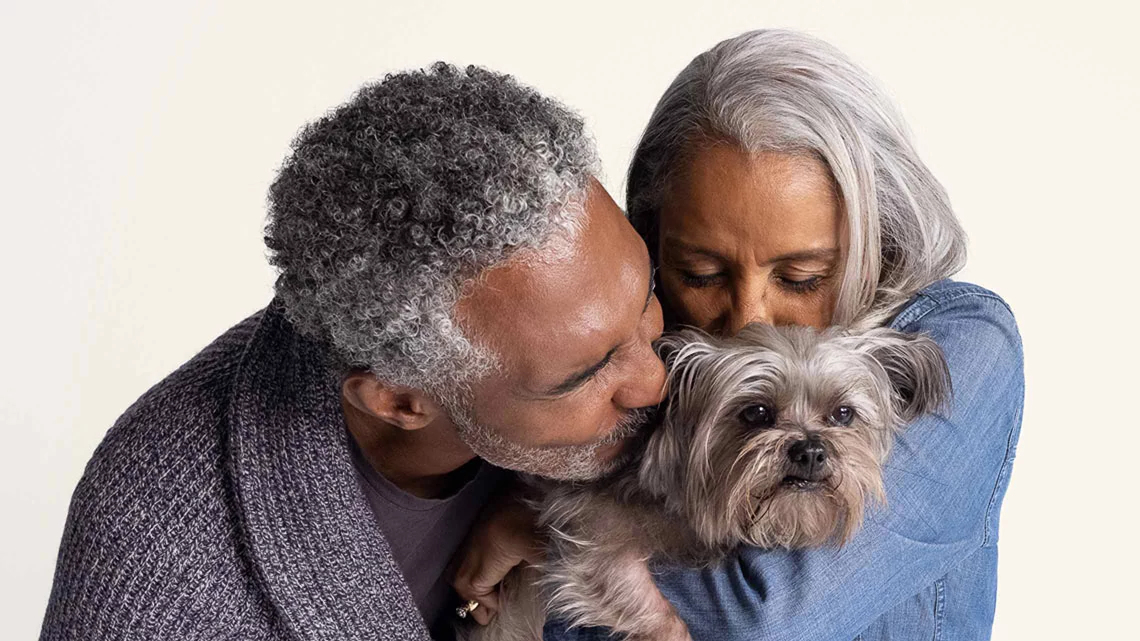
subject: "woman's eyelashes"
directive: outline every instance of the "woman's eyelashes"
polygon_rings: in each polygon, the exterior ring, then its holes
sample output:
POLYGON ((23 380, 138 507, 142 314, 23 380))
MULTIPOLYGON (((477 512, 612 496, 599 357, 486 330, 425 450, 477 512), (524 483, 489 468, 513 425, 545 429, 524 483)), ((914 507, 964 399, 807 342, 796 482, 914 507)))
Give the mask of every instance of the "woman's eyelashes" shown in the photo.
POLYGON ((723 283, 725 277, 723 273, 703 274, 698 274, 683 270, 679 270, 680 280, 688 287, 696 289, 706 288, 718 285, 723 283))
POLYGON ((805 294, 812 293, 818 290, 826 277, 818 274, 804 278, 794 278, 783 276, 776 276, 779 285, 786 290, 792 293, 801 294, 805 294))
MULTIPOLYGON (((793 294, 810 294, 816 292, 828 277, 824 275, 800 276, 792 276, 773 274, 772 279, 780 289, 793 294)), ((703 289, 723 285, 727 282, 728 276, 727 272, 698 273, 683 269, 678 269, 679 278, 685 286, 694 289, 703 289)))

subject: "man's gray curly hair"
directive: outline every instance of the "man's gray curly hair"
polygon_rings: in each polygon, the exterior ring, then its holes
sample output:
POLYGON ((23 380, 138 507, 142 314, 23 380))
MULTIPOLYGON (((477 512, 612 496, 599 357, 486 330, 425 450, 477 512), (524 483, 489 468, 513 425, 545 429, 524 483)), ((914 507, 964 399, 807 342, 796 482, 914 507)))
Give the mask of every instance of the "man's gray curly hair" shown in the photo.
POLYGON ((464 286, 488 268, 504 263, 522 250, 540 248, 550 238, 571 233, 579 222, 589 181, 596 168, 596 151, 579 115, 508 76, 477 67, 459 68, 440 62, 428 69, 388 75, 380 82, 364 86, 350 101, 302 129, 270 190, 266 239, 271 263, 280 271, 275 287, 289 318, 300 331, 326 341, 342 367, 367 369, 384 381, 440 393, 451 386, 473 380, 495 365, 494 355, 463 334, 454 312, 464 286))

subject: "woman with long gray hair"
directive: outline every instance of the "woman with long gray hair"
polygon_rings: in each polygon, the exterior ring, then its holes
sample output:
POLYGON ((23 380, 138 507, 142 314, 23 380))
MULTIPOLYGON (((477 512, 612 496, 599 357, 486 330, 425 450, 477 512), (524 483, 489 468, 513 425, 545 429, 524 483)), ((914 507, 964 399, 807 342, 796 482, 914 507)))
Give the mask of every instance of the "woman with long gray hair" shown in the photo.
MULTIPOLYGON (((919 418, 900 436, 886 470, 887 506, 871 510, 866 525, 843 547, 796 551, 743 549, 719 567, 704 569, 657 567, 657 584, 685 621, 694 639, 963 639, 988 639, 996 600, 998 520, 1019 433, 1024 388, 1021 345, 1013 315, 999 296, 979 286, 949 280, 965 263, 965 237, 942 187, 918 156, 900 115, 869 75, 828 43, 794 32, 762 29, 731 38, 696 57, 675 79, 656 107, 634 157, 628 179, 628 212, 659 268, 658 284, 669 325, 694 325, 715 333, 732 333, 749 322, 866 328, 885 325, 904 331, 927 333, 940 344, 951 370, 954 398, 946 413, 919 418)), ((547 627, 546 639, 605 638, 603 630, 568 630, 554 622, 547 627)))

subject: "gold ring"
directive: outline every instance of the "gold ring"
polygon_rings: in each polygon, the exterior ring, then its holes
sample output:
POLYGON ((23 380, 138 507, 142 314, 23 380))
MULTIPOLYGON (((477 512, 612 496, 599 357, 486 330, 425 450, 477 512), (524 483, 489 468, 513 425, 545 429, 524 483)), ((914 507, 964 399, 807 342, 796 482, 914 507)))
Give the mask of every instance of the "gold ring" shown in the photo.
POLYGON ((474 610, 479 607, 479 603, 474 600, 470 600, 464 605, 456 609, 456 615, 460 618, 465 618, 474 610))

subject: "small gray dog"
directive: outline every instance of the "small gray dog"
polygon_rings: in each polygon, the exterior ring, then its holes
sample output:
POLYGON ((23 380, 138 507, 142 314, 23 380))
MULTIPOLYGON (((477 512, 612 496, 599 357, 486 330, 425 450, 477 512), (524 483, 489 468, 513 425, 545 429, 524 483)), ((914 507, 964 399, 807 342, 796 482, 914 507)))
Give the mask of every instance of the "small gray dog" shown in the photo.
POLYGON ((597 482, 551 484, 538 504, 542 523, 549 533, 548 560, 541 568, 524 566, 509 574, 500 591, 501 611, 488 627, 463 629, 461 636, 482 641, 536 641, 548 614, 564 618, 574 625, 605 626, 633 641, 689 640, 686 625, 656 588, 648 566, 649 559, 692 565, 715 564, 739 545, 789 549, 844 543, 860 525, 867 502, 884 500, 881 469, 896 433, 915 417, 942 407, 950 392, 949 372, 941 351, 931 338, 878 328, 862 334, 752 324, 733 338, 718 339, 696 330, 685 330, 663 337, 657 346, 669 370, 669 395, 658 427, 643 437, 629 460, 614 474, 597 482))

